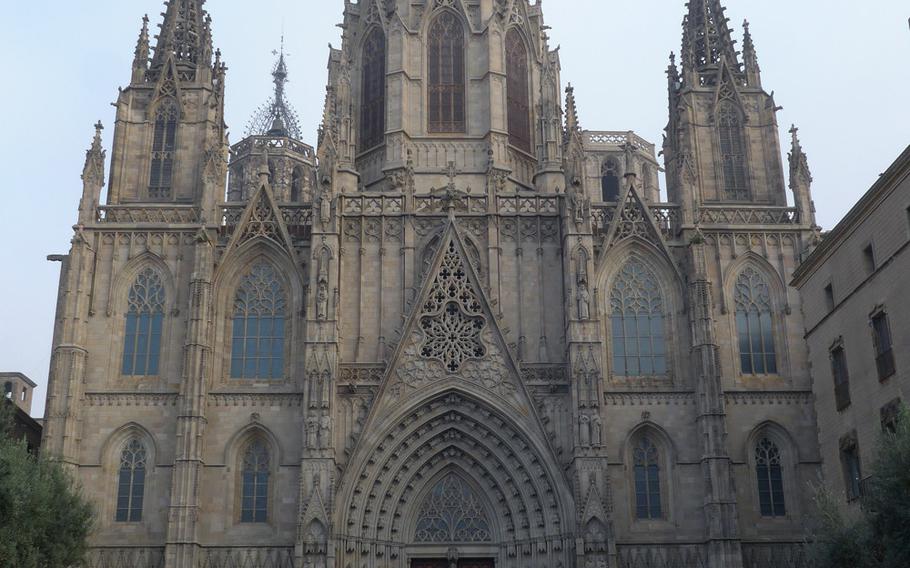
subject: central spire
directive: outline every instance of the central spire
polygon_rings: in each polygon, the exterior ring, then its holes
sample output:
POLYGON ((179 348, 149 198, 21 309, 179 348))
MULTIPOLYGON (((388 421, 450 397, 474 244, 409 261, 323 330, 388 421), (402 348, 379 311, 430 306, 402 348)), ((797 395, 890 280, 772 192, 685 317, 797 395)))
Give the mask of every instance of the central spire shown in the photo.
POLYGON ((194 69, 200 66, 210 67, 212 50, 211 45, 210 20, 203 8, 204 0, 166 0, 165 5, 164 20, 160 28, 151 69, 156 70, 163 66, 169 56, 173 56, 176 64, 194 69))
POLYGON ((289 75, 285 59, 284 36, 281 37, 281 49, 272 53, 279 56, 272 72, 274 87, 273 97, 265 104, 259 108, 250 121, 247 128, 247 136, 287 136, 299 140, 301 135, 297 115, 285 98, 285 89, 289 75))
POLYGON ((696 73, 702 85, 709 85, 715 80, 721 63, 725 62, 736 77, 740 78, 742 74, 738 56, 725 13, 725 9, 718 0, 690 0, 687 5, 688 13, 683 22, 682 62, 684 75, 689 78, 696 73))

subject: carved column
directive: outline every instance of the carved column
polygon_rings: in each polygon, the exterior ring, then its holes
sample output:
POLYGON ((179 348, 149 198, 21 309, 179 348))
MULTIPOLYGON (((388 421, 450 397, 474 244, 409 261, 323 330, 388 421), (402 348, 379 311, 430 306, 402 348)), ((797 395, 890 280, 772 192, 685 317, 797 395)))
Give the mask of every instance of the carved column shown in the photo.
POLYGON ((173 473, 165 555, 166 568, 195 568, 199 544, 197 530, 200 506, 199 495, 199 483, 204 465, 203 446, 206 422, 205 413, 206 383, 211 370, 212 348, 211 344, 213 256, 213 242, 203 227, 197 235, 194 256, 194 271, 190 286, 188 326, 184 351, 184 364, 179 403, 180 413, 177 419, 176 455, 173 473))
POLYGON ((693 276, 689 284, 691 324, 693 336, 692 356, 694 364, 695 385, 697 404, 697 426, 703 443, 701 460, 705 484, 704 510, 706 531, 706 553, 709 568, 742 568, 742 559, 732 464, 726 448, 726 414, 713 314, 712 286, 708 278, 705 246, 701 234, 696 234, 690 247, 693 276))

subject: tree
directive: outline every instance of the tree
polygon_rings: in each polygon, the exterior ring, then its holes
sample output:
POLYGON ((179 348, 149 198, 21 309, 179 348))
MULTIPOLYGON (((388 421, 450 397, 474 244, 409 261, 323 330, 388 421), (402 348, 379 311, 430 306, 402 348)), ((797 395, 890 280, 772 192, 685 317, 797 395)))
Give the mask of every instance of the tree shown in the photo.
POLYGON ((816 566, 827 568, 907 568, 910 564, 910 411, 905 407, 901 409, 894 432, 883 432, 878 445, 875 459, 860 511, 844 512, 837 499, 826 488, 819 489, 816 495, 817 525, 810 550, 812 559, 816 566))
POLYGON ((59 568, 79 566, 83 564, 87 548, 86 540, 92 526, 94 515, 91 505, 82 495, 72 478, 59 463, 43 458, 37 458, 29 453, 24 441, 13 439, 11 435, 13 405, 0 400, 0 568, 59 568))

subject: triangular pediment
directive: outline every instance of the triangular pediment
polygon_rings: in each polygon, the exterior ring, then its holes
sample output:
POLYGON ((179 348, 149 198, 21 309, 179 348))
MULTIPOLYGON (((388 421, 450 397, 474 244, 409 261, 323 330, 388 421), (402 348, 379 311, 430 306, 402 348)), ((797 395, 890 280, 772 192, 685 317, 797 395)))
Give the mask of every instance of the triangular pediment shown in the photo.
POLYGON ((282 215, 268 184, 261 184, 251 197, 245 210, 233 232, 231 240, 227 249, 228 253, 255 239, 266 239, 286 251, 293 258, 295 254, 295 250, 282 215))
POLYGON ((364 429, 383 428, 380 423, 391 415, 398 414, 404 406, 410 407, 449 389, 459 390, 491 402, 493 406, 524 422, 527 428, 536 429, 546 438, 532 398, 520 377, 517 364, 486 298, 456 225, 452 222, 445 231, 420 293, 414 304, 400 342, 391 360, 364 429))
POLYGON ((606 237, 605 248, 610 248, 627 239, 636 238, 646 241, 660 248, 664 247, 664 240, 661 232, 648 207, 639 195, 633 184, 628 184, 620 200, 606 237))

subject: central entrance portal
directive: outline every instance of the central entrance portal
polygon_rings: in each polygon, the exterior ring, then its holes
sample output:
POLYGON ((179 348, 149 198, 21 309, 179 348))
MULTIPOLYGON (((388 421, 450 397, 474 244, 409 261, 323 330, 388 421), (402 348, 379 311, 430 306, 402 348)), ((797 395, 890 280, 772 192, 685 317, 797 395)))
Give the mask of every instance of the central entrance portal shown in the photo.
POLYGON ((416 559, 411 561, 411 568, 495 568, 495 563, 493 559, 461 559, 457 561, 452 561, 444 559, 416 559))

